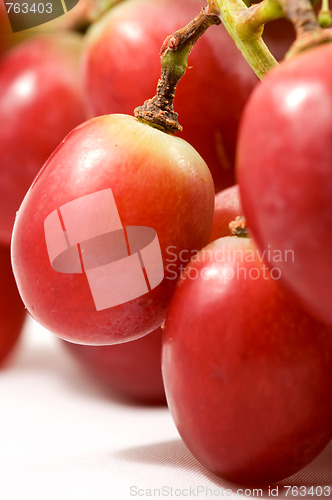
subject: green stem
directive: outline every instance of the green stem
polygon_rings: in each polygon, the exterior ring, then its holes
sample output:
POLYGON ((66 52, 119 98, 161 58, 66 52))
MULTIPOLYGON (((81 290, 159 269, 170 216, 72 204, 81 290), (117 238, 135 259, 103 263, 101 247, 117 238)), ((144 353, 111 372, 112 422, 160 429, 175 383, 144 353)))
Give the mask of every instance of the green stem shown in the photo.
POLYGON ((331 11, 329 7, 329 0, 322 0, 321 8, 318 14, 318 21, 320 26, 324 28, 330 27, 332 23, 332 18, 331 11))
POLYGON ((242 12, 239 16, 239 20, 238 33, 242 39, 256 39, 261 36, 266 23, 284 17, 283 11, 278 0, 265 0, 258 3, 254 4, 242 12))
POLYGON ((286 17, 291 21, 295 29, 297 36, 286 57, 292 57, 305 50, 314 46, 332 41, 332 34, 329 30, 325 30, 320 27, 310 0, 264 0, 247 8, 242 0, 207 0, 215 3, 220 10, 220 14, 223 24, 241 52, 258 77, 262 79, 277 63, 262 40, 261 36, 264 28, 265 23, 281 17, 286 17))
POLYGON ((329 10, 329 0, 322 0, 322 5, 321 5, 323 10, 329 10))
POLYGON ((242 0, 214 0, 214 2, 219 9, 222 22, 238 48, 257 76, 261 79, 274 68, 278 64, 261 38, 263 24, 271 20, 281 17, 280 9, 277 3, 270 0, 263 0, 264 5, 259 7, 255 6, 247 8, 245 4, 242 0))

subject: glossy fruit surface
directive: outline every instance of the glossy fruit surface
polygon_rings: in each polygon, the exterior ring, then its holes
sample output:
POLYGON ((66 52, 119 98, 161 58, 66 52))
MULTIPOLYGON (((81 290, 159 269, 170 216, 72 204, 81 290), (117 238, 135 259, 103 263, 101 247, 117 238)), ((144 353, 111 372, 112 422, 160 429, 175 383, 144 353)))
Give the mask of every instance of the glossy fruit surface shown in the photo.
POLYGON ((251 239, 232 237, 220 239, 205 247, 188 266, 173 296, 167 316, 163 340, 162 366, 167 400, 176 425, 183 440, 197 459, 212 472, 234 482, 243 483, 271 483, 293 474, 314 459, 332 438, 332 329, 316 320, 299 307, 290 294, 279 285, 277 268, 270 275, 251 239))
POLYGON ((284 280, 302 300, 306 307, 324 321, 332 323, 332 268, 331 264, 332 242, 328 229, 332 224, 332 119, 332 66, 326 63, 332 56, 332 44, 326 44, 286 62, 270 73, 254 94, 244 113, 238 149, 238 177, 243 208, 251 231, 260 249, 266 251, 266 257, 271 266, 276 259, 284 280))
POLYGON ((0 314, 0 365, 4 362, 15 346, 20 335, 25 315, 25 310, 21 299, 19 295, 12 271, 10 260, 10 251, 8 247, 0 246, 0 295, 1 299, 0 314))
POLYGON ((233 221, 237 217, 243 215, 239 192, 239 188, 238 185, 234 185, 216 194, 215 199, 215 205, 213 219, 212 229, 210 237, 211 242, 221 237, 228 236, 232 236, 229 227, 229 223, 233 221))
POLYGON ((141 404, 166 404, 165 395, 161 371, 161 327, 140 339, 120 344, 108 346, 92 346, 82 345, 65 342, 65 346, 80 363, 85 370, 101 382, 104 386, 122 397, 141 404))
MULTIPOLYGON (((85 84, 92 114, 96 115, 108 113, 133 113, 135 108, 154 96, 160 73, 160 61, 159 52, 165 38, 188 23, 198 14, 202 7, 202 0, 187 0, 183 3, 176 0, 126 0, 103 17, 100 22, 95 23, 88 33, 84 62, 85 84)), ((239 52, 223 26, 211 26, 195 46, 189 58, 189 68, 177 87, 174 108, 179 115, 179 122, 184 127, 180 137, 188 141, 202 156, 211 170, 218 191, 234 183, 234 158, 238 123, 246 100, 257 82, 257 78, 239 52)))
POLYGON ((48 160, 29 191, 18 213, 13 234, 12 251, 13 266, 19 289, 27 308, 34 318, 62 338, 84 344, 113 344, 136 338, 152 331, 162 324, 168 303, 176 282, 173 275, 169 276, 166 259, 168 247, 172 246, 178 266, 182 250, 200 249, 208 241, 212 223, 214 200, 213 182, 207 166, 195 150, 185 141, 138 122, 135 118, 124 115, 109 115, 90 120, 72 131, 48 160), (134 229, 134 241, 129 239, 134 229))
POLYGON ((15 215, 24 196, 35 176, 48 157, 68 132, 85 119, 85 114, 79 74, 79 66, 81 50, 81 36, 63 33, 58 35, 40 36, 26 41, 14 48, 5 55, 0 64, 0 243, 9 244, 15 215))

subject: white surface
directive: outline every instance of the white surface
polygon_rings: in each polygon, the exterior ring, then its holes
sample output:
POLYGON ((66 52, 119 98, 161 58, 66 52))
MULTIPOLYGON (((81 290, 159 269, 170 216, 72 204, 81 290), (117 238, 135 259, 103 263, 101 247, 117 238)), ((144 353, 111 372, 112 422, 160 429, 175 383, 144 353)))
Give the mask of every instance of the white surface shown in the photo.
MULTIPOLYGON (((236 494, 238 486, 222 481, 203 469, 192 456, 181 441, 167 409, 131 406, 111 397, 75 363, 56 338, 29 319, 26 323, 22 340, 10 360, 0 373, 0 500, 7 500, 77 500, 117 500, 139 498, 226 498, 230 496, 272 498, 268 488, 262 492, 247 491, 245 495, 236 494)), ((285 485, 305 486, 308 492, 310 486, 330 485, 332 490, 332 444, 323 454, 302 472, 279 484, 278 499, 295 497, 296 489, 286 497, 285 485)), ((308 494, 305 498, 316 498, 308 494)))

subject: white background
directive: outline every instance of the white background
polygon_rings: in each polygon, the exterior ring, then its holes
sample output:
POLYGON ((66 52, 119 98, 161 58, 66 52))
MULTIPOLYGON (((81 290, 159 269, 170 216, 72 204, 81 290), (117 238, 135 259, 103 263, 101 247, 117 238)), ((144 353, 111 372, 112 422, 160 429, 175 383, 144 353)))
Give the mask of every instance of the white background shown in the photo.
MULTIPOLYGON (((0 372, 0 499, 69 500, 118 500, 136 498, 165 498, 229 498, 229 494, 243 498, 236 490, 240 487, 226 482, 205 471, 186 448, 179 437, 167 408, 147 408, 129 405, 109 394, 77 364, 63 348, 60 341, 29 318, 26 323, 21 341, 10 359, 0 372)), ((306 486, 308 491, 311 486, 330 485, 332 490, 332 442, 321 456, 300 473, 278 484, 278 498, 295 498, 296 488, 286 496, 284 485, 306 486)), ((263 493, 263 498, 272 498, 268 488, 263 493)), ((318 498, 308 494, 305 498, 318 498)), ((248 490, 247 496, 254 493, 248 490)))

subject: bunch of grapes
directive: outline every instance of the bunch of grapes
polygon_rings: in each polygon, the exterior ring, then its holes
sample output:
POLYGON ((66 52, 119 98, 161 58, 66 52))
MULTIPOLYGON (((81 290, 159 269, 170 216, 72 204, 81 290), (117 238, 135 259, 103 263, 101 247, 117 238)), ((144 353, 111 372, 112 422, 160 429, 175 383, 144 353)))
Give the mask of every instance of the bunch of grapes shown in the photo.
POLYGON ((0 68, 0 251, 2 311, 0 317, 0 362, 8 358, 23 327, 24 305, 32 317, 63 340, 63 345, 101 382, 139 403, 167 404, 182 438, 195 457, 210 471, 229 480, 248 484, 271 483, 292 475, 313 460, 332 440, 332 239, 328 231, 332 222, 332 37, 329 29, 320 27, 313 9, 306 0, 281 1, 275 14, 263 9, 268 0, 242 9, 241 38, 229 29, 227 18, 217 0, 202 5, 202 0, 123 0, 100 12, 86 0, 71 24, 51 23, 48 31, 30 33, 23 40, 7 34, 2 43, 0 68), (296 1, 308 22, 292 18, 296 1), (265 23, 281 16, 280 11, 290 20, 272 21, 261 34, 265 23), (250 66, 227 31, 236 39, 250 66))

